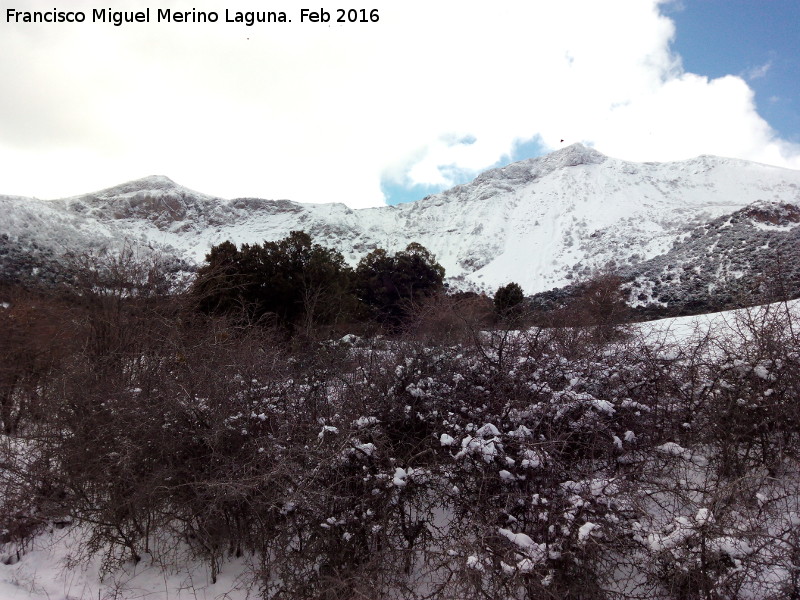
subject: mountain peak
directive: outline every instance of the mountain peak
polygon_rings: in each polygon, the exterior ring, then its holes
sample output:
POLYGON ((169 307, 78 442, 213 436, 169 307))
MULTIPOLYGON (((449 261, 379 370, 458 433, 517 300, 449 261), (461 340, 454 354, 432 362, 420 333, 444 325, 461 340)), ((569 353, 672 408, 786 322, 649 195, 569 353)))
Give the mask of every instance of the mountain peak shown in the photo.
POLYGON ((545 176, 557 170, 584 165, 602 164, 609 158, 595 149, 587 147, 580 143, 576 143, 542 156, 522 160, 509 165, 484 172, 475 179, 474 183, 478 184, 495 180, 513 180, 523 183, 529 182, 545 176))
POLYGON ((151 175, 115 186, 101 190, 95 193, 96 196, 101 197, 117 196, 141 192, 154 192, 152 191, 165 192, 183 189, 179 185, 169 178, 163 175, 151 175))
POLYGON ((580 143, 575 143, 555 151, 541 158, 545 158, 554 162, 560 163, 560 166, 576 166, 582 164, 598 164, 604 162, 608 157, 593 148, 585 146, 580 143))
POLYGON ((163 175, 151 175, 133 181, 132 183, 138 183, 151 188, 152 189, 159 189, 169 187, 177 187, 176 183, 168 177, 163 175))
POLYGON ((192 190, 181 185, 163 175, 151 175, 88 194, 65 199, 72 200, 93 199, 90 201, 112 201, 117 203, 135 198, 139 199, 148 198, 152 199, 161 198, 186 199, 191 198, 195 200, 219 200, 218 198, 192 190))
POLYGON ((585 165, 600 164, 606 161, 608 157, 593 148, 587 147, 580 143, 575 143, 546 155, 529 159, 522 161, 536 176, 541 176, 559 169, 585 165))

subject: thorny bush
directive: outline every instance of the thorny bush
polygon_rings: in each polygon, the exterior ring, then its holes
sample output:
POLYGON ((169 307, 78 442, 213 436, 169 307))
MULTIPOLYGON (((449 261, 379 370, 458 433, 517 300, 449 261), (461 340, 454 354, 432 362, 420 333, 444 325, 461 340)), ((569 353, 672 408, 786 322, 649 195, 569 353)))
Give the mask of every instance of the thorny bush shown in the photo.
MULTIPOLYGON (((63 328, 73 351, 36 371, 36 403, 15 404, 14 430, 6 433, 0 475, 4 555, 8 560, 23 555, 26 541, 49 522, 73 523, 87 535, 86 551, 103 554, 108 572, 131 560, 163 561, 172 543, 207 561, 213 579, 226 559, 248 554, 261 598, 381 598, 797 598, 800 576, 798 477, 798 342, 793 315, 777 306, 744 313, 711 334, 677 337, 644 328, 610 340, 579 329, 483 330, 463 321, 456 344, 441 336, 354 337, 293 348, 282 334, 184 310, 176 300, 148 294, 94 298, 87 293, 63 328)), ((454 323, 451 311, 445 320, 426 315, 425 322, 454 323)))

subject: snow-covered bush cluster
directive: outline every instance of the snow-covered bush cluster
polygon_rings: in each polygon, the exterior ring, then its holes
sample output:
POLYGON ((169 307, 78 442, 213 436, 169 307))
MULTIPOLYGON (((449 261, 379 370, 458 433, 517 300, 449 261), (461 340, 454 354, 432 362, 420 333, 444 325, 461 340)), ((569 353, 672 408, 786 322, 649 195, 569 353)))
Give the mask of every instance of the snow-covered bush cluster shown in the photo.
POLYGON ((212 577, 230 557, 249 556, 254 596, 262 598, 661 598, 791 598, 800 595, 800 497, 797 468, 800 445, 800 347, 792 315, 777 306, 732 317, 726 328, 676 340, 648 329, 610 340, 587 329, 478 330, 465 319, 459 344, 425 341, 419 331, 392 338, 347 336, 335 343, 287 342, 280 333, 202 316, 181 307, 175 298, 141 292, 134 297, 91 287, 77 301, 16 297, 0 310, 4 330, 15 333, 2 358, 3 457, 0 466, 0 526, 3 558, 24 561, 27 541, 54 521, 85 532, 84 556, 101 555, 109 574, 128 561, 167 562, 179 546, 207 563, 212 577))

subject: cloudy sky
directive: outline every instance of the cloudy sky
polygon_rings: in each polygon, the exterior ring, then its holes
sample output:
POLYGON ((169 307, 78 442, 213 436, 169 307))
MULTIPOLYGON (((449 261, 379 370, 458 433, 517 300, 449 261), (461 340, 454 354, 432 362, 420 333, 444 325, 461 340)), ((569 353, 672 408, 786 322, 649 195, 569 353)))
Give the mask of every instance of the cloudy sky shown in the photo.
POLYGON ((52 198, 92 191, 151 174, 163 174, 188 187, 227 198, 247 196, 314 202, 341 201, 355 208, 411 200, 470 179, 486 168, 583 142, 610 156, 637 161, 684 159, 708 152, 800 169, 800 3, 795 0, 501 0, 365 0, 357 5, 323 0, 308 6, 293 0, 172 1, 18 0, 5 3, 0 22, 0 193, 52 198), (8 13, 14 11, 84 11, 85 23, 26 23, 8 13), (150 23, 92 23, 92 10, 110 7, 118 11, 150 11, 150 23), (232 19, 237 11, 283 11, 291 22, 247 25, 226 22, 225 5, 232 19), (157 10, 217 12, 217 23, 157 23, 157 10), (377 10, 378 22, 336 24, 337 8, 377 10), (331 23, 300 22, 303 7, 327 9, 331 23))

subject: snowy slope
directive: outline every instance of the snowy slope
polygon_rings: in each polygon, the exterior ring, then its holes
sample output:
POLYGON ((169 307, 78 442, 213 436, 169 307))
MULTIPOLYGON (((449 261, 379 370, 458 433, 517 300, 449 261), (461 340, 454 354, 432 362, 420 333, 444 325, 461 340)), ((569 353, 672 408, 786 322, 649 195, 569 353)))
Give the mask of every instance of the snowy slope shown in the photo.
POLYGON ((618 270, 620 274, 631 282, 629 297, 632 305, 690 303, 709 308, 742 305, 741 297, 751 294, 784 297, 797 297, 800 292, 800 208, 795 204, 757 202, 735 212, 710 221, 694 228, 667 252, 652 259, 618 270))
POLYGON ((511 280, 519 282, 528 294, 564 285, 598 267, 636 263, 666 253, 688 230, 757 202, 800 204, 800 172, 743 161, 708 156, 672 163, 632 163, 607 157, 578 143, 543 157, 525 160, 481 174, 474 181, 412 203, 391 207, 353 210, 341 204, 301 204, 285 200, 238 199, 224 200, 188 190, 163 177, 150 177, 88 195, 53 201, 0 197, 0 210, 12 217, 1 225, 8 241, 30 248, 32 243, 57 254, 67 248, 113 246, 126 242, 160 248, 193 262, 201 261, 211 245, 227 240, 249 243, 280 239, 295 229, 308 231, 316 242, 339 249, 352 264, 377 246, 396 251, 414 240, 429 248, 446 269, 448 277, 458 286, 493 290, 511 280))
POLYGON ((444 235, 430 237, 430 246, 453 276, 464 274, 469 281, 484 282, 491 288, 514 279, 528 294, 568 283, 572 273, 594 269, 613 261, 619 264, 653 257, 667 251, 685 228, 731 212, 756 200, 800 202, 800 173, 739 161, 707 157, 677 163, 637 164, 608 158, 593 150, 576 145, 545 157, 527 160, 480 175, 475 181, 402 209, 424 213, 427 221, 443 223, 444 235))

